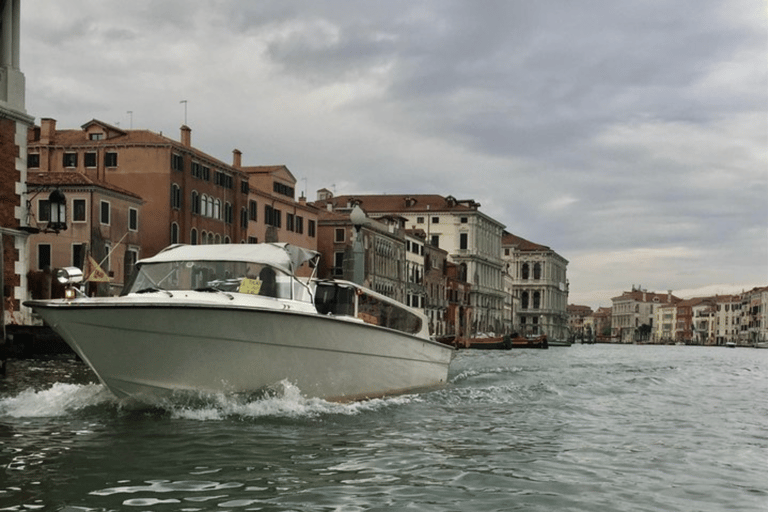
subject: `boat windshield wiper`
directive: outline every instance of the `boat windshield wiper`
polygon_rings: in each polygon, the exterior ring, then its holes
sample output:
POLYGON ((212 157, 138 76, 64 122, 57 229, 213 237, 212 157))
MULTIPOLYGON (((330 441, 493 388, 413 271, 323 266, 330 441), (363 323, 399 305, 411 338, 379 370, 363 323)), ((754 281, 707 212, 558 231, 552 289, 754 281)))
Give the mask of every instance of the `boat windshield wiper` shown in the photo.
POLYGON ((167 290, 151 286, 140 289, 132 293, 140 294, 147 293, 163 292, 167 294, 171 297, 173 297, 173 294, 167 290))
POLYGON ((205 286, 203 287, 195 288, 194 291, 201 292, 207 292, 220 293, 226 295, 230 300, 234 300, 234 296, 227 292, 218 288, 211 286, 205 286))

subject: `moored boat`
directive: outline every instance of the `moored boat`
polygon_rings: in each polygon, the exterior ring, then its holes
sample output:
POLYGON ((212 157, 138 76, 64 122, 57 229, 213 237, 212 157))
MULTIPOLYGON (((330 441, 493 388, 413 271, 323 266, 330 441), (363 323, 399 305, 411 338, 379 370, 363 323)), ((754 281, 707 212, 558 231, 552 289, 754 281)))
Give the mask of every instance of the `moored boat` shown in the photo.
POLYGON ((121 296, 96 298, 80 297, 24 303, 34 309, 75 351, 115 395, 151 402, 180 392, 209 393, 256 393, 286 380, 298 387, 305 396, 338 401, 355 400, 420 390, 445 384, 454 350, 429 339, 427 319, 421 312, 351 282, 297 277, 297 269, 319 257, 318 253, 286 244, 243 244, 235 245, 171 246, 152 257, 140 261, 121 296))

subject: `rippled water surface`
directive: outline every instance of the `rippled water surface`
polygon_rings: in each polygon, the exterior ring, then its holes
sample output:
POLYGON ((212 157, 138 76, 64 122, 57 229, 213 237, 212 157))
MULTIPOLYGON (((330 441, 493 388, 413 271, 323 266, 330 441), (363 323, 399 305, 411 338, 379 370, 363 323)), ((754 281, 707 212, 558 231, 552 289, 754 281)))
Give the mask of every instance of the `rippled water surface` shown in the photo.
POLYGON ((452 365, 450 385, 430 393, 341 405, 306 399, 287 382, 278 395, 249 400, 226 397, 149 409, 113 399, 82 364, 70 359, 49 361, 11 361, 8 378, 0 379, 0 510, 112 511, 209 511, 218 510, 313 511, 408 510, 429 511, 768 511, 768 350, 684 347, 577 346, 542 350, 460 352, 452 365))

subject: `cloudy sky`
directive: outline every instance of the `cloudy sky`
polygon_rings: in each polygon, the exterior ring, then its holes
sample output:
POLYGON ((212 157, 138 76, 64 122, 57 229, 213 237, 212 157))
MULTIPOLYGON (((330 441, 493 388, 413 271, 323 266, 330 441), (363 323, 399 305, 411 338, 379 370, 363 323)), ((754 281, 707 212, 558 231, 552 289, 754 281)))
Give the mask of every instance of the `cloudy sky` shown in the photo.
POLYGON ((25 0, 22 4, 22 70, 26 77, 28 114, 57 119, 59 128, 75 128, 94 118, 126 128, 145 128, 177 138, 186 114, 196 147, 228 163, 234 148, 242 150, 244 165, 287 164, 311 200, 323 186, 341 194, 388 193, 435 193, 477 200, 483 212, 505 224, 509 232, 551 247, 569 261, 570 303, 604 306, 634 284, 659 293, 671 289, 681 297, 768 285, 768 17, 764 0, 463 0, 353 2, 349 1, 125 0, 25 0))

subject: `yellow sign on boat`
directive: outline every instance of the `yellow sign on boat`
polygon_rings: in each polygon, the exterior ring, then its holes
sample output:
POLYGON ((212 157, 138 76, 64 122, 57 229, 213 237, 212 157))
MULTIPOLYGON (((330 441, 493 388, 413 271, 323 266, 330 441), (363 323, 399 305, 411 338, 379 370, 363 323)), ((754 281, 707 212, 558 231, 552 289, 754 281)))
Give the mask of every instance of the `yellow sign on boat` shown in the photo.
POLYGON ((244 278, 241 283, 238 290, 241 293, 251 294, 258 295, 260 292, 262 284, 262 280, 256 279, 244 278))

